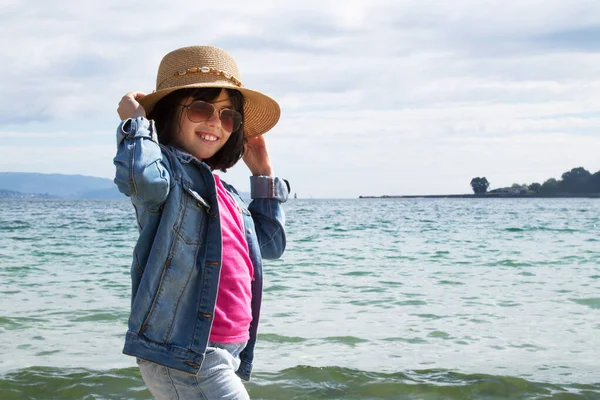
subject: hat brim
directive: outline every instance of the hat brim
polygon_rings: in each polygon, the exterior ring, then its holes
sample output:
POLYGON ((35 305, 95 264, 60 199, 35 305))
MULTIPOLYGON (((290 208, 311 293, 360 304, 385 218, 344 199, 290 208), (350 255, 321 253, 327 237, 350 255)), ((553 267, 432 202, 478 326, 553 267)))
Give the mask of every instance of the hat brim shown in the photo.
POLYGON ((277 102, 270 97, 260 92, 245 88, 232 85, 224 85, 218 82, 205 82, 182 86, 178 86, 156 91, 141 98, 138 101, 144 108, 147 114, 151 112, 154 106, 160 99, 177 90, 192 88, 223 88, 237 90, 244 96, 244 119, 243 124, 244 134, 246 138, 250 138, 262 135, 267 132, 276 125, 280 117, 280 108, 277 102))

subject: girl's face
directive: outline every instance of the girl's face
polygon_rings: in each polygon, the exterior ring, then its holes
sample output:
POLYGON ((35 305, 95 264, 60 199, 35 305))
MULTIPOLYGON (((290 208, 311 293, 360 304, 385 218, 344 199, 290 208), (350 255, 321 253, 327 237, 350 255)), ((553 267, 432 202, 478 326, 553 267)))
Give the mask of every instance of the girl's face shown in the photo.
MULTIPOLYGON (((174 144, 200 160, 208 159, 220 150, 228 140, 231 134, 223 125, 220 118, 221 110, 226 109, 234 110, 233 105, 226 90, 224 88, 215 100, 211 102, 215 109, 214 113, 207 119, 201 122, 193 122, 188 118, 189 108, 184 108, 179 123, 180 128, 179 134, 174 136, 174 144)), ((194 102, 194 98, 188 97, 183 99, 182 106, 188 106, 194 102)))

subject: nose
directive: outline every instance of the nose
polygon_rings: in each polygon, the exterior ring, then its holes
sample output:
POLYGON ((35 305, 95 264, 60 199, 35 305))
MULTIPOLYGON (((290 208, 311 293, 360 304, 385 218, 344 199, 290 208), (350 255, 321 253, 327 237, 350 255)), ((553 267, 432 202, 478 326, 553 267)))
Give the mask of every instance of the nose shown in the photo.
POLYGON ((205 122, 209 125, 214 126, 216 127, 219 123, 220 125, 220 111, 215 108, 213 108, 213 112, 209 119, 205 122))

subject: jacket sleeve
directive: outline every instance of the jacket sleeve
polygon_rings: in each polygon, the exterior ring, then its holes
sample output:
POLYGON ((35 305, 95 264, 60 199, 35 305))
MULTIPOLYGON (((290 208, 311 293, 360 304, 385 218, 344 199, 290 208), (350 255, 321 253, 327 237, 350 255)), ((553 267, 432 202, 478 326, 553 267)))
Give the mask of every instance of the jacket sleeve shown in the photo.
POLYGON ((281 204, 287 200, 289 193, 289 184, 281 178, 264 176, 250 176, 251 196, 252 200, 248 208, 254 221, 262 258, 267 259, 276 259, 282 256, 286 246, 285 223, 285 215, 281 204))
POLYGON ((170 180, 170 174, 163 161, 163 155, 157 139, 155 128, 152 122, 143 117, 132 119, 123 120, 117 129, 117 152, 113 161, 116 168, 115 182, 120 192, 142 204, 149 211, 157 211, 169 194, 170 180))

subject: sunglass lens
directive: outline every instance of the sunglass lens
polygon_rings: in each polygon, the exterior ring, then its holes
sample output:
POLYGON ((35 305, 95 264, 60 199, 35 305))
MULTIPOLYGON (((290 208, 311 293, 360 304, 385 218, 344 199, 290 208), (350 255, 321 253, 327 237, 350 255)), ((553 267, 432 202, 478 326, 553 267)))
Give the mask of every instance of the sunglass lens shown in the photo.
POLYGON ((188 111, 188 116, 191 121, 196 122, 202 122, 210 119, 214 111, 214 106, 208 103, 200 101, 196 101, 189 106, 188 111))
POLYGON ((220 117, 223 128, 230 132, 234 132, 238 130, 241 124, 242 120, 241 114, 233 110, 225 109, 221 111, 220 117))

